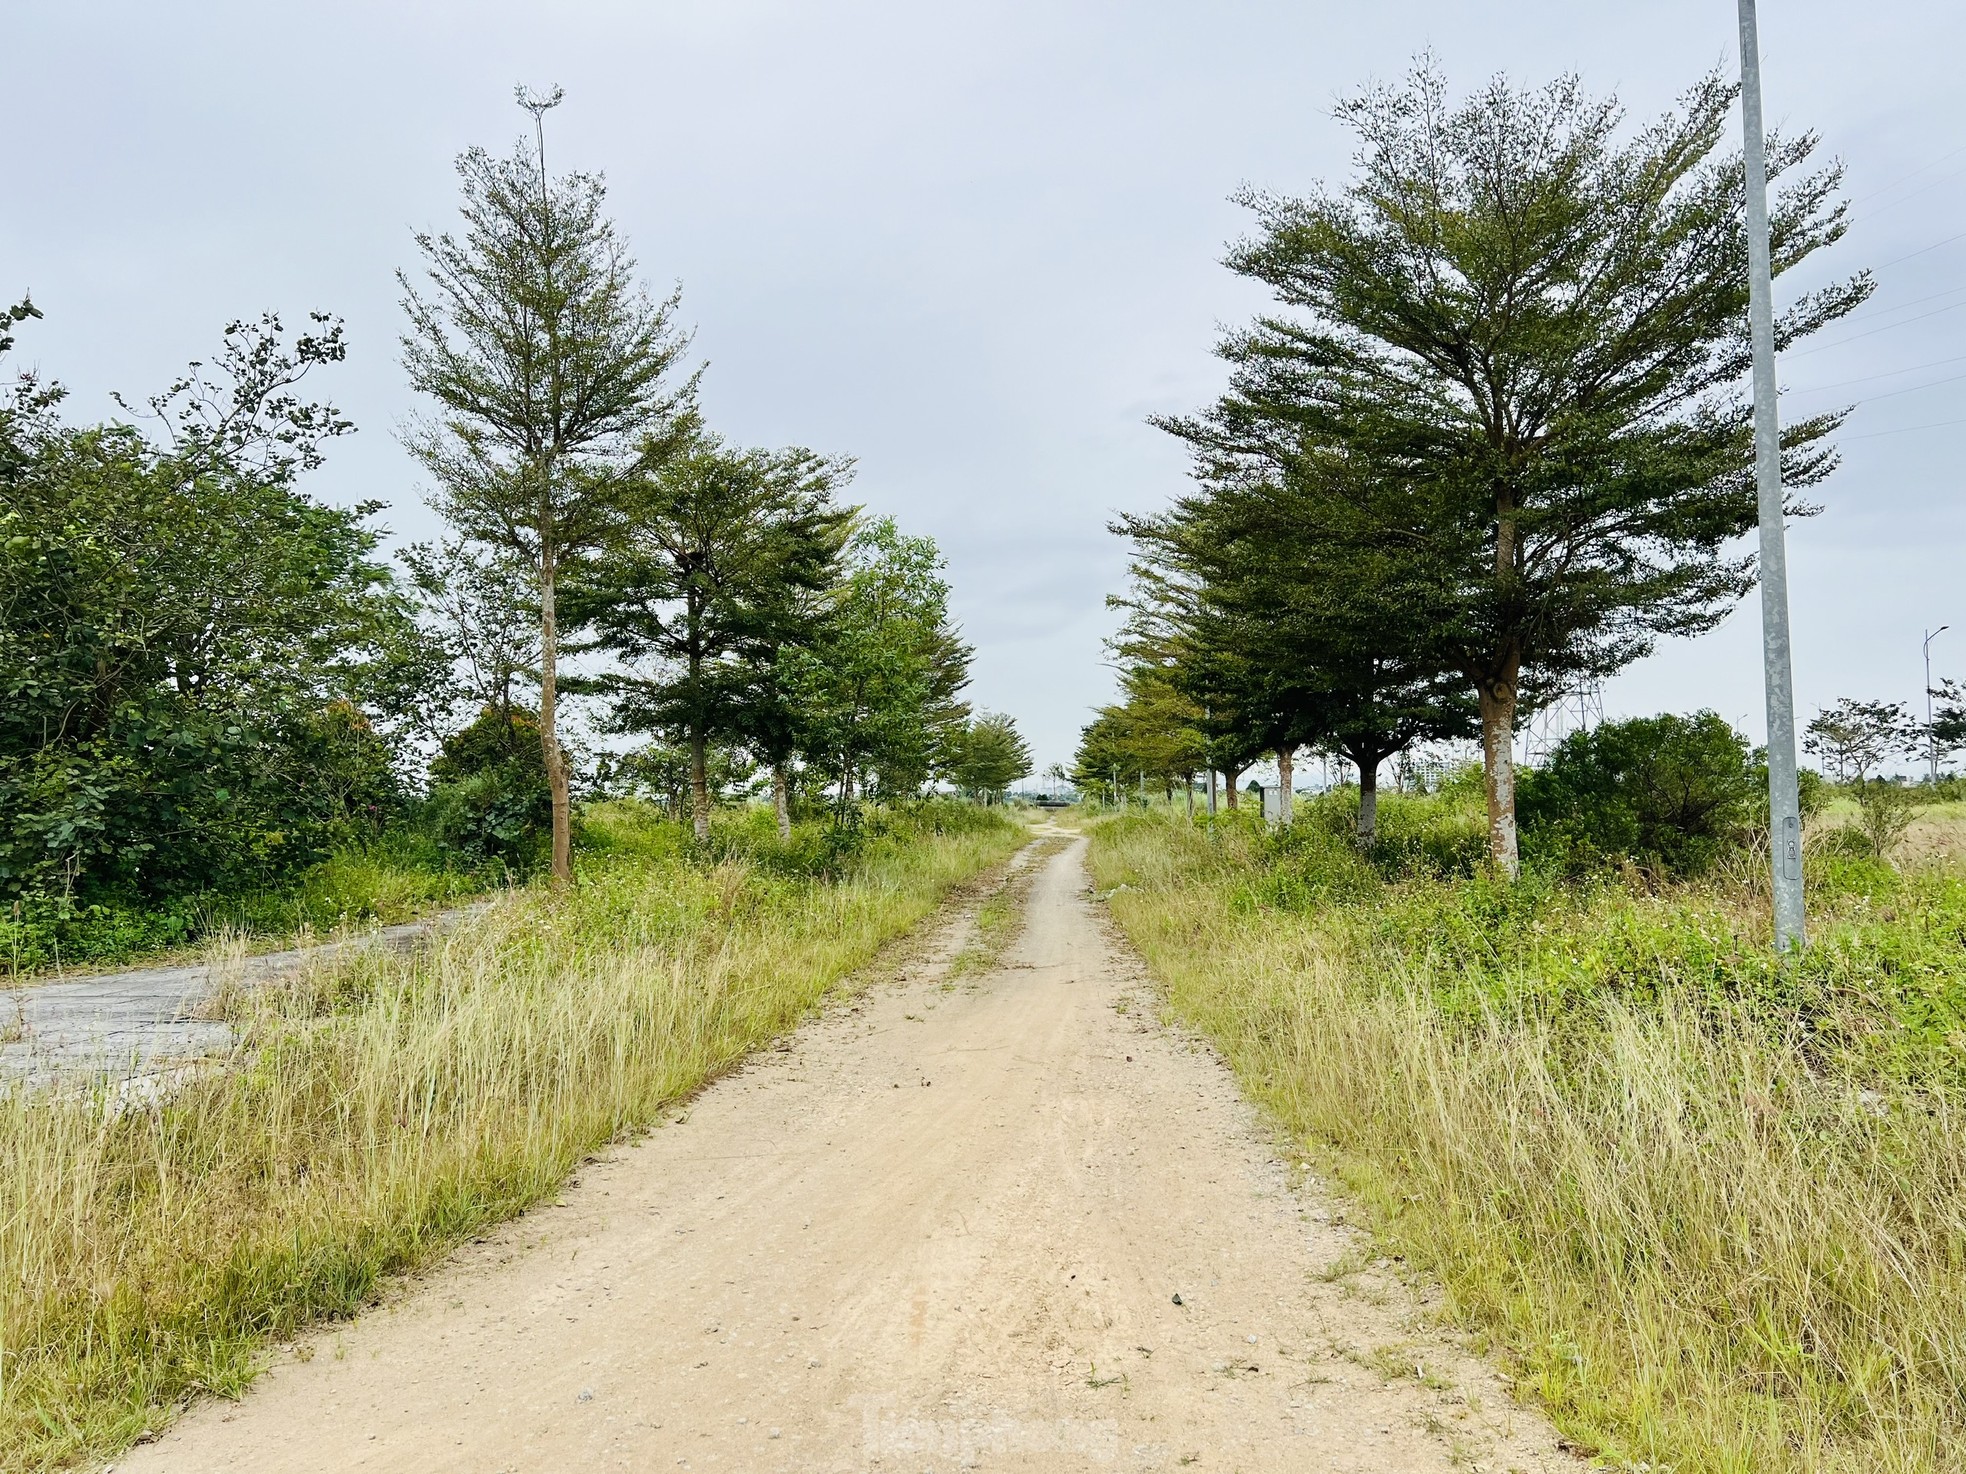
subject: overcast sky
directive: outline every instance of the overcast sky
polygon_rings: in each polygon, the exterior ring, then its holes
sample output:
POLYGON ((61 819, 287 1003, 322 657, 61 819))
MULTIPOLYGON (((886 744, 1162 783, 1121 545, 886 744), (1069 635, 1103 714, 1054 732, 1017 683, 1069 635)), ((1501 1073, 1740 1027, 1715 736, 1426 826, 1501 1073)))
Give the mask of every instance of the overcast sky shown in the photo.
MULTIPOLYGON (((1330 117, 1333 99, 1432 50, 1460 89, 1501 71, 1530 84, 1571 69, 1645 118, 1709 68, 1736 66, 1732 1, 1359 3, 644 3, 88 3, 8 6, 8 162, 0 209, 0 297, 30 289, 47 318, 26 328, 15 358, 71 385, 76 415, 107 415, 109 391, 152 393, 236 316, 326 309, 347 318, 352 355, 322 386, 360 426, 310 486, 327 500, 383 499, 398 535, 435 531, 394 428, 413 407, 397 361, 397 267, 413 264, 412 232, 454 219, 453 156, 470 144, 507 149, 525 120, 510 100, 515 82, 567 88, 548 138, 553 164, 605 172, 613 209, 658 290, 680 281, 714 426, 743 442, 808 445, 859 457, 856 498, 937 539, 948 557, 960 619, 977 650, 974 699, 1017 716, 1044 762, 1069 758, 1079 728, 1112 687, 1101 649, 1125 551, 1104 528, 1115 511, 1156 508, 1183 487, 1184 456, 1146 417, 1203 405, 1223 382, 1212 342, 1261 301, 1218 264, 1246 220, 1226 198, 1242 181, 1287 192, 1346 175, 1351 143, 1330 117)), ((1791 531, 1798 707, 1803 717, 1838 696, 1920 700, 1922 629, 1956 623, 1934 646, 1936 674, 1966 675, 1960 442, 1966 428, 1966 119, 1958 82, 1966 6, 1891 0, 1860 6, 1763 2, 1765 93, 1771 122, 1816 130, 1847 163, 1856 223, 1831 266, 1878 271, 1874 303, 1783 364, 1790 413, 1856 399, 1841 472, 1817 495, 1828 510, 1791 531)), ((1606 690, 1614 714, 1711 707, 1760 736, 1758 617, 1752 600, 1711 636, 1666 646, 1606 690)))

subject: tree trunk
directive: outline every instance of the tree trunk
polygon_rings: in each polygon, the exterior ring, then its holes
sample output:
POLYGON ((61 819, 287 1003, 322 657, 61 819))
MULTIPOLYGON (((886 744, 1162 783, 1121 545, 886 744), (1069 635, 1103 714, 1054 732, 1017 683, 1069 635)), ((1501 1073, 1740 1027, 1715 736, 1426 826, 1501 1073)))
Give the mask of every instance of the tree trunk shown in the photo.
POLYGON ((707 779, 707 740, 700 728, 692 728, 689 741, 690 749, 690 777, 693 830, 698 842, 707 841, 710 830, 710 797, 707 779))
POLYGON ((1355 760, 1360 773, 1360 807, 1357 825, 1357 837, 1361 847, 1369 847, 1376 841, 1376 806, 1378 791, 1378 763, 1355 760))
POLYGON ((1191 824, 1194 817, 1194 779, 1192 773, 1184 776, 1184 788, 1186 803, 1186 815, 1187 819, 1191 824))
POLYGON ((1280 784, 1280 796, 1278 812, 1280 822, 1287 826, 1293 822, 1294 816, 1293 786, 1294 782, 1294 751, 1289 745, 1279 746, 1277 754, 1280 784))
POLYGON ((1488 823, 1490 864, 1501 874, 1512 880, 1519 874, 1519 854, 1517 841, 1513 755, 1513 736, 1517 689, 1512 679, 1483 680, 1478 687, 1479 712, 1481 721, 1488 823))
POLYGON ((1238 806, 1237 783, 1245 767, 1224 770, 1226 806, 1232 813, 1238 806))
POLYGON ((557 736, 557 630, 555 605, 556 559, 549 526, 542 526, 540 584, 541 605, 541 667, 540 732, 543 759, 551 797, 551 875, 554 886, 563 887, 571 883, 570 832, 570 793, 564 753, 557 736))
POLYGON ((773 800, 779 838, 782 842, 789 841, 791 834, 791 823, 789 813, 789 785, 786 765, 782 762, 774 765, 772 777, 773 800))

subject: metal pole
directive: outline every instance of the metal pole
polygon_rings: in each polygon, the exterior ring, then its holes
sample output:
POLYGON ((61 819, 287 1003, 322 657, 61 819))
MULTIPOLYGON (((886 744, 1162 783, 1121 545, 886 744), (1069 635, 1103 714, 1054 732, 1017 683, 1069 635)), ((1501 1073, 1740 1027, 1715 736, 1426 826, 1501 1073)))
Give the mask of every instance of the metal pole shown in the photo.
POLYGON ((1928 753, 1931 781, 1936 786, 1939 776, 1935 734, 1933 728, 1934 717, 1930 657, 1930 644, 1937 635, 1949 629, 1949 625, 1942 625, 1936 629, 1925 633, 1923 645, 1925 676, 1925 692, 1927 699, 1927 721, 1928 753))
POLYGON ((1777 412, 1768 209, 1755 0, 1738 0, 1754 396, 1754 425, 1760 541, 1759 568, 1763 625, 1775 945, 1779 953, 1805 944, 1803 884, 1779 433, 1777 412))

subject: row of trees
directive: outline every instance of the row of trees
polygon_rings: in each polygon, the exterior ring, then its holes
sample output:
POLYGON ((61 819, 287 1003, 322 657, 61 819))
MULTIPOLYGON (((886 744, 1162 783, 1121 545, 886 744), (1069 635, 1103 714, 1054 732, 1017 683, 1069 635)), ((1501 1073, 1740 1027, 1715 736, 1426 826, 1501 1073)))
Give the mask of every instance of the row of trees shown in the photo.
MULTIPOLYGON (((1156 421, 1192 451, 1195 488, 1164 513, 1119 520, 1136 553, 1118 639, 1124 696, 1088 729, 1080 767, 1181 777, 1212 767, 1232 774, 1272 752, 1287 776, 1293 752, 1309 745, 1349 757, 1363 777, 1362 830, 1371 833, 1373 780, 1381 762, 1418 741, 1478 734, 1483 748, 1490 861, 1507 874, 1518 868, 1512 747, 1517 720, 1576 680, 1604 678, 1672 636, 1709 630, 1753 584, 1753 561, 1737 541, 1755 525, 1750 414, 1741 386, 1749 363, 1743 164, 1722 145, 1736 89, 1716 74, 1701 80, 1674 112, 1629 135, 1617 102, 1589 98, 1572 78, 1526 92, 1499 80, 1454 105, 1437 70, 1423 61, 1402 86, 1368 90, 1338 108, 1359 141, 1357 177, 1302 199, 1244 191, 1258 228, 1230 249, 1227 265, 1270 290, 1277 307, 1221 342, 1230 388, 1204 412, 1156 421)), ((1774 270, 1788 272, 1844 233, 1838 165, 1811 167, 1814 136, 1771 139, 1774 270)), ((1832 469, 1835 412, 1793 422, 1783 433, 1784 484, 1807 488, 1832 469)), ((1865 274, 1800 296, 1777 325, 1785 347, 1854 309, 1872 290, 1865 274)))
POLYGON ((1930 721, 1915 715, 1904 703, 1871 701, 1844 698, 1820 712, 1805 726, 1803 748, 1825 761, 1838 782, 1865 785, 1872 776, 1896 760, 1931 757, 1941 761, 1966 747, 1966 686, 1949 678, 1929 692, 1934 701, 1930 721))
POLYGON ((971 653, 949 622, 947 584, 936 547, 841 501, 853 462, 799 447, 768 451, 731 445, 705 427, 695 399, 699 373, 680 373, 689 338, 676 324, 677 296, 652 297, 605 209, 598 176, 547 172, 542 115, 559 100, 520 94, 537 123, 533 143, 500 160, 477 148, 462 156, 463 231, 418 237, 425 274, 402 280, 411 328, 402 345, 410 380, 436 407, 409 439, 436 486, 435 505, 459 536, 444 557, 479 578, 514 580, 537 609, 537 724, 552 801, 552 873, 570 875, 569 771, 557 719, 563 689, 602 697, 613 734, 655 733, 687 749, 694 828, 708 835, 713 749, 735 746, 769 767, 781 831, 788 831, 793 774, 829 788, 844 813, 859 793, 909 794, 937 776, 983 791, 1005 786, 976 776, 1001 718, 972 724, 961 697, 971 653), (563 653, 603 656, 599 673, 563 679, 563 653))
MULTIPOLYGON (((1028 772, 1028 755, 1008 718, 972 715, 962 699, 971 655, 948 615, 949 588, 936 546, 844 501, 853 463, 801 448, 762 450, 733 445, 704 426, 674 295, 651 297, 605 210, 599 177, 548 175, 542 129, 503 160, 476 149, 461 157, 462 228, 417 238, 425 271, 405 281, 404 365, 431 410, 407 434, 450 534, 402 553, 400 571, 378 558, 377 503, 329 508, 298 486, 349 423, 302 382, 346 355, 341 325, 324 317, 292 336, 273 317, 230 327, 221 353, 122 421, 77 427, 62 420, 60 388, 20 375, 0 416, 0 894, 141 898, 261 884, 383 821, 418 790, 425 762, 459 834, 482 851, 514 848, 535 825, 549 829, 552 873, 570 876, 574 768, 563 717, 567 698, 584 700, 611 747, 610 773, 655 788, 665 752, 682 753, 696 832, 704 835, 721 780, 743 765, 769 769, 782 831, 798 789, 851 813, 858 798, 910 795, 936 779, 988 797, 1028 772)), ((39 311, 25 301, 0 317, 0 353, 39 311)))

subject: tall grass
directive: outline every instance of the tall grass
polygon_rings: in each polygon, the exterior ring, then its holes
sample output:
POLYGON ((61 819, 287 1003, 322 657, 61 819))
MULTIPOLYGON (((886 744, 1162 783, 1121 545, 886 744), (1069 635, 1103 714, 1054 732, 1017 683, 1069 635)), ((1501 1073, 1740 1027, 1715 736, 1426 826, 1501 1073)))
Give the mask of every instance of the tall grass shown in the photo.
POLYGON ((351 954, 252 1000, 236 1060, 200 1074, 156 1104, 115 1107, 108 1097, 9 1095, 0 1100, 0 1466, 38 1470, 113 1452, 165 1423, 190 1395, 243 1389, 271 1341, 318 1317, 349 1314, 374 1298, 382 1279, 555 1192, 586 1152, 636 1131, 761 1042, 793 1025, 828 989, 925 916, 948 889, 1011 853, 1023 830, 1003 818, 940 815, 891 827, 831 881, 738 860, 691 861, 686 842, 627 807, 601 814, 602 848, 570 895, 513 891, 426 952, 409 958, 351 954))
POLYGON ((336 850, 299 873, 286 885, 251 891, 195 894, 145 902, 115 899, 76 903, 48 895, 24 898, 0 910, 0 974, 27 976, 50 970, 110 966, 168 954, 222 936, 267 945, 310 933, 326 933, 350 922, 400 923, 507 883, 511 874, 499 863, 464 866, 426 834, 406 826, 336 850))
POLYGON ((1216 1039, 1251 1092, 1326 1159, 1391 1247, 1442 1279, 1451 1313, 1508 1349, 1523 1385, 1580 1442, 1624 1467, 1752 1474, 1966 1470, 1966 1032, 1966 885, 1957 874, 1820 880, 1814 973, 1766 965, 1763 911, 1718 887, 1650 892, 1634 881, 1572 891, 1437 877, 1382 881, 1354 862, 1306 863, 1281 844, 1221 825, 1212 839, 1179 823, 1126 819, 1096 828, 1092 862, 1115 915, 1167 985, 1174 1010, 1216 1039))

